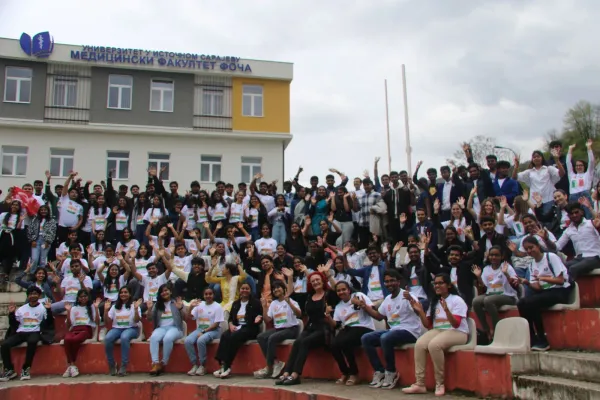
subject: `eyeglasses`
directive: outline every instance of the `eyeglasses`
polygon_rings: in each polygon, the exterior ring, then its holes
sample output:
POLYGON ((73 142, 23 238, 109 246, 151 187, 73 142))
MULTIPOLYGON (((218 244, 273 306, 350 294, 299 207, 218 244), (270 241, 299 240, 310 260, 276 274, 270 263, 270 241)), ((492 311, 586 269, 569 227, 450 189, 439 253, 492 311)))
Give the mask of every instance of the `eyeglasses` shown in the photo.
POLYGON ((446 285, 446 282, 434 282, 434 284, 433 282, 434 286, 439 286, 446 285))

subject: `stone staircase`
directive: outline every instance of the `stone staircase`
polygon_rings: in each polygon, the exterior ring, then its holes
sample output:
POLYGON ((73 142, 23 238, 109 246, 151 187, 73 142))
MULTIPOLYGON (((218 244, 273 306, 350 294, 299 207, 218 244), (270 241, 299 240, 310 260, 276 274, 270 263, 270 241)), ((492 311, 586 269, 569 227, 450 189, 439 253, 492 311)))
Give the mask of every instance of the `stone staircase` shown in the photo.
POLYGON ((514 377, 513 382, 513 391, 516 398, 523 399, 565 400, 576 399, 600 399, 600 353, 593 353, 562 351, 549 351, 551 352, 525 355, 520 355, 523 359, 522 368, 517 371, 513 368, 514 377))

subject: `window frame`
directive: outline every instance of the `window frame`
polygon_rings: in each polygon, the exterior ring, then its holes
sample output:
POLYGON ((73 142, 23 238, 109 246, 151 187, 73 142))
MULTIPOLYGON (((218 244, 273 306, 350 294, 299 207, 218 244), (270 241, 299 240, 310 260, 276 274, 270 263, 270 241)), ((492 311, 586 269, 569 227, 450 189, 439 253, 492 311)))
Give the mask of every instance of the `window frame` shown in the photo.
POLYGON ((175 94, 174 92, 175 90, 174 80, 167 78, 152 78, 150 84, 149 109, 150 112, 161 112, 170 113, 174 112, 175 94), (155 90, 160 91, 160 101, 161 109, 153 109, 152 106, 153 93, 155 90), (171 110, 164 110, 164 93, 171 90, 172 96, 171 110), (162 88, 154 88, 154 82, 161 83, 170 83, 171 87, 170 90, 162 88))
POLYGON ((31 104, 33 72, 32 68, 11 66, 6 66, 5 69, 4 92, 3 100, 5 103, 22 104, 31 104), (15 100, 7 100, 8 79, 17 81, 15 100), (26 78, 20 77, 9 77, 8 73, 10 69, 28 70, 30 72, 30 76, 26 78), (21 101, 21 81, 29 81, 29 90, 28 101, 21 101))
POLYGON ((77 99, 78 79, 76 78, 70 77, 56 76, 53 81, 52 105, 55 107, 72 108, 76 108, 77 104, 77 99), (64 93, 63 104, 56 104, 56 88, 58 84, 63 84, 65 88, 64 93), (73 105, 66 104, 70 98, 68 94, 69 93, 67 89, 70 85, 75 87, 74 96, 74 100, 73 105))
POLYGON ((215 183, 221 180, 223 161, 222 155, 208 154, 202 154, 200 157, 200 183, 215 183), (209 180, 202 180, 202 169, 203 165, 208 165, 209 169, 208 174, 209 180), (219 175, 216 179, 213 179, 214 170, 212 166, 218 165, 220 166, 219 175), (219 157, 219 161, 207 161, 209 160, 203 161, 202 158, 205 157, 219 157))
POLYGON ((202 106, 201 115, 211 117, 220 117, 224 115, 224 107, 225 95, 224 90, 220 89, 202 88, 202 106), (209 113, 205 113, 205 107, 206 103, 205 95, 209 97, 209 113), (214 111, 218 108, 215 99, 219 98, 221 103, 220 105, 221 111, 219 114, 214 111))
POLYGON ((241 160, 240 173, 241 171, 241 182, 245 182, 245 183, 250 184, 255 174, 260 173, 262 173, 262 163, 263 159, 262 157, 254 156, 242 156, 240 160, 241 160), (243 170, 244 166, 249 167, 249 179, 247 182, 244 179, 243 174, 243 170), (244 161, 244 158, 253 158, 260 159, 260 163, 250 162, 244 161), (258 165, 259 171, 255 171, 255 170, 256 165, 257 167, 258 165))
POLYGON ((75 166, 74 161, 75 149, 59 148, 50 148, 50 162, 49 169, 53 177, 60 178, 67 178, 69 175, 69 171, 74 170, 75 166), (52 159, 60 159, 59 169, 60 175, 54 174, 52 170, 52 159), (72 161, 72 166, 70 170, 66 171, 68 173, 64 176, 64 160, 70 158, 72 161), (72 151, 72 155, 53 155, 52 152, 53 150, 72 151))
POLYGON ((263 118, 265 113, 264 112, 264 88, 262 85, 250 84, 243 84, 242 87, 242 117, 248 117, 263 118), (244 102, 247 96, 250 99, 251 111, 249 115, 244 113, 244 102), (260 98, 261 104, 261 114, 256 116, 255 104, 254 102, 255 98, 260 98), (257 87, 261 89, 261 94, 253 93, 246 93, 245 89, 251 87, 257 87))
POLYGON ((133 87, 134 81, 132 75, 114 74, 108 74, 107 105, 107 109, 118 110, 132 110, 133 92, 133 87), (113 84, 110 80, 111 76, 115 76, 128 77, 131 81, 131 85, 113 84), (112 87, 117 88, 118 92, 117 107, 111 107, 110 102, 110 92, 112 87), (122 107, 123 91, 124 88, 129 88, 130 92, 129 97, 129 107, 122 107))
POLYGON ((156 163, 157 176, 160 180, 165 181, 169 181, 170 169, 170 153, 164 153, 148 152, 148 169, 151 163, 156 163), (168 165, 167 166, 167 176, 163 177, 160 170, 164 164, 168 165), (152 158, 158 155, 163 156, 167 156, 167 158, 152 158))
POLYGON ((10 145, 2 145, 0 148, 0 160, 2 164, 0 171, 1 176, 8 177, 26 177, 27 175, 28 152, 29 150, 28 146, 10 145), (3 170, 4 168, 4 156, 9 156, 13 157, 12 164, 12 174, 5 174, 3 170), (25 169, 24 174, 20 175, 16 174, 18 157, 25 157, 25 169), (6 152, 5 149, 6 147, 25 148, 25 153, 20 153, 6 152))
POLYGON ((112 176, 113 181, 120 181, 118 180, 124 181, 129 179, 130 151, 116 150, 107 150, 107 161, 106 165, 107 169, 107 176, 111 169, 109 165, 110 160, 115 162, 115 176, 112 176), (126 177, 120 177, 121 167, 121 161, 127 161, 126 177), (111 156, 110 153, 127 153, 127 158, 122 157, 118 156, 111 156))

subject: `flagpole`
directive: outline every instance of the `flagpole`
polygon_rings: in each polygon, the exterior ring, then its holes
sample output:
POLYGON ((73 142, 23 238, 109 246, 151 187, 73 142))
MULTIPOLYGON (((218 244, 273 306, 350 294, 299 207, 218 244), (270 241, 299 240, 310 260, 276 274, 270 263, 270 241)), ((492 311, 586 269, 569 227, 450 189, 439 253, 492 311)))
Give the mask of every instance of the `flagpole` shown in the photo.
POLYGON ((392 170, 391 167, 391 160, 390 139, 389 117, 388 102, 387 81, 387 79, 384 80, 385 100, 385 106, 386 122, 387 140, 387 144, 388 166, 388 172, 392 170))
MULTIPOLYGON (((412 151, 410 139, 408 107, 407 90, 405 65, 403 63, 401 67, 402 75, 403 92, 404 102, 405 132, 406 144, 406 148, 408 168, 407 169, 410 177, 412 174, 412 151)), ((389 147, 389 141, 388 144, 389 147)))

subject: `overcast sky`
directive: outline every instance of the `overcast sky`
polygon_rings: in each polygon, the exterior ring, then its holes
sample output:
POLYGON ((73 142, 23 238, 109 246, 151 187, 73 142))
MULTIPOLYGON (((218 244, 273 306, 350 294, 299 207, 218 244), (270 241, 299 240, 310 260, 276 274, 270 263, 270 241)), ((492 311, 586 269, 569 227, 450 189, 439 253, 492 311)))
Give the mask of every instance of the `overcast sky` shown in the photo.
POLYGON ((424 167, 440 167, 461 142, 479 134, 497 137, 498 144, 514 147, 527 159, 532 150, 541 146, 545 133, 552 128, 561 128, 564 112, 581 98, 594 102, 600 88, 600 54, 595 45, 599 29, 600 1, 596 0, 373 0, 231 1, 177 0, 106 0, 91 2, 76 0, 0 0, 0 36, 18 38, 22 32, 34 33, 49 30, 57 43, 101 45, 239 56, 243 58, 294 62, 294 79, 291 90, 292 142, 286 152, 286 178, 293 176, 299 164, 303 166, 305 179, 314 174, 324 177, 328 168, 335 167, 353 177, 372 167, 374 156, 381 156, 380 173, 387 170, 387 158, 383 80, 388 78, 392 160, 392 169, 407 169, 402 93, 401 64, 406 63, 413 162, 425 160, 424 167))

